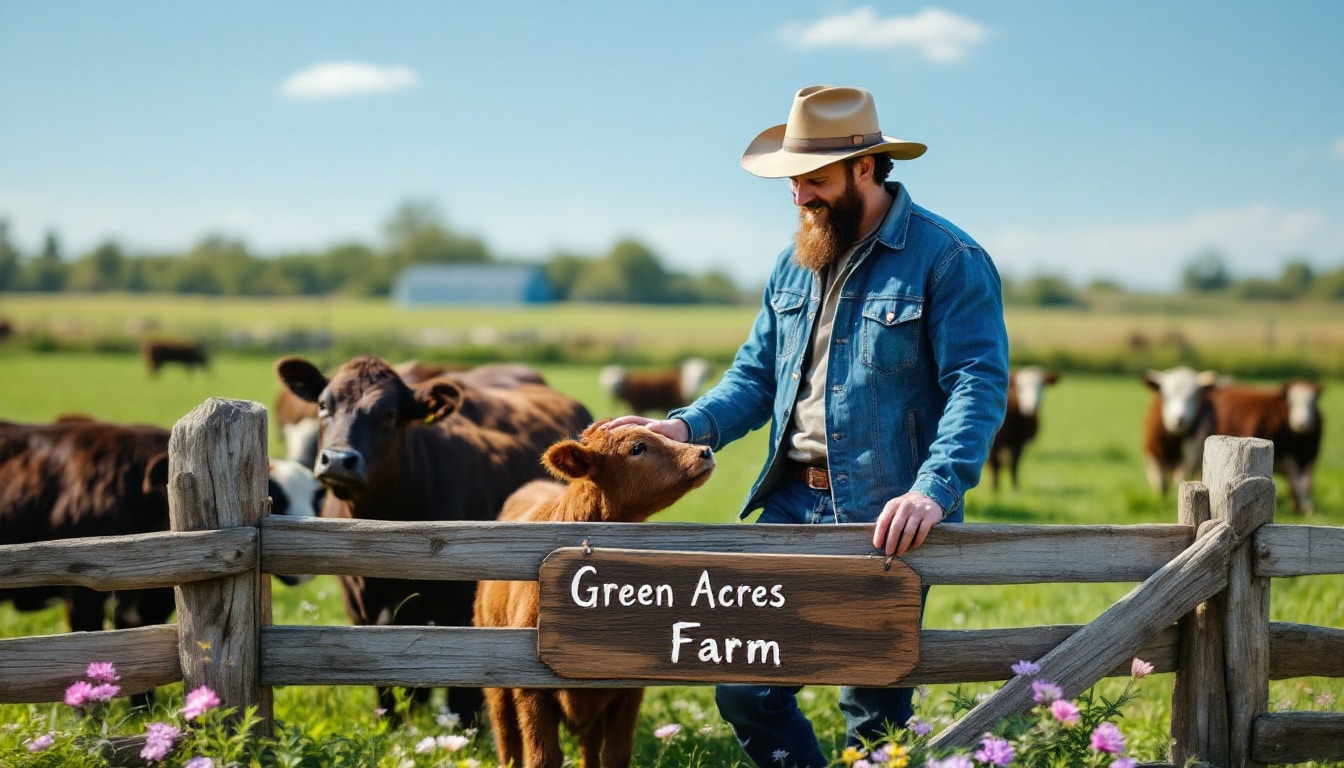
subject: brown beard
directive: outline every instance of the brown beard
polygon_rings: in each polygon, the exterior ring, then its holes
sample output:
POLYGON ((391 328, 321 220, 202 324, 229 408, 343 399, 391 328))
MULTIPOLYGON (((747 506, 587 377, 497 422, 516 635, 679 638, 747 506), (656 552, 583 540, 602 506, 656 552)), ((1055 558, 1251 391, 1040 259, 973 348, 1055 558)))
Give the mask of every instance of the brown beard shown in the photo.
POLYGON ((853 246, 857 239, 864 212, 864 201, 851 175, 847 173, 845 188, 833 204, 817 200, 799 208, 800 225, 795 237, 794 260, 799 266, 818 272, 832 263, 853 246), (806 209, 826 211, 822 216, 809 216, 806 209))

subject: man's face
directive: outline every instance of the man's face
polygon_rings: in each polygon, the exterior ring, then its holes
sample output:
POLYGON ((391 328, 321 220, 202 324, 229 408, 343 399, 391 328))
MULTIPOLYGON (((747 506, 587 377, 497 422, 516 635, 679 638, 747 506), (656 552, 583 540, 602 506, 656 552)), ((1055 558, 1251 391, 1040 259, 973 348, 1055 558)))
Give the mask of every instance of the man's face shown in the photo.
POLYGON ((864 202, 853 177, 858 167, 836 162, 805 175, 790 178, 794 201, 799 207, 800 225, 795 237, 794 260, 801 266, 818 272, 844 253, 857 239, 864 212, 864 202))

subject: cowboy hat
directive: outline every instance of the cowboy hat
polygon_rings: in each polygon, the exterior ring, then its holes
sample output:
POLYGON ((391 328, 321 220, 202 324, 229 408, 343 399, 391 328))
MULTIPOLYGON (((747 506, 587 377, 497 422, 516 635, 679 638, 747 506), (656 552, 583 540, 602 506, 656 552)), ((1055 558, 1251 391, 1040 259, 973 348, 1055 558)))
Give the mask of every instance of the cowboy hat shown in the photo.
POLYGON ((896 160, 914 159, 925 153, 926 145, 883 135, 879 129, 873 97, 869 92, 858 88, 820 85, 807 87, 797 92, 786 124, 772 127, 761 133, 752 141, 741 158, 741 165, 752 174, 768 178, 793 177, 810 173, 828 164, 865 155, 884 153, 896 160))

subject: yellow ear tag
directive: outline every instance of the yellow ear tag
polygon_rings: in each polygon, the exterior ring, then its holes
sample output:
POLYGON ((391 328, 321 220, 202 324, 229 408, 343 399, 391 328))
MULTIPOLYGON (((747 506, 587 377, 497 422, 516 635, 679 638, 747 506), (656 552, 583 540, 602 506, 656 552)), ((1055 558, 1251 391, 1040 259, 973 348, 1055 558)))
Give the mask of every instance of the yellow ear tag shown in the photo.
POLYGON ((432 424, 435 420, 435 415, 431 413, 424 418, 423 423, 427 425, 432 424))

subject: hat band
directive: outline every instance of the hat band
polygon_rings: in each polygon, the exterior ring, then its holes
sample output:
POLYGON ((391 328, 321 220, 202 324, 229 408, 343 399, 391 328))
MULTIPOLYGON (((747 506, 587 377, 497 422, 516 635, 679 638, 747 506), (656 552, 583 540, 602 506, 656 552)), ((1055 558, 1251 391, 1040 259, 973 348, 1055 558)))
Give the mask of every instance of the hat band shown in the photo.
POLYGON ((844 137, 824 138, 795 138, 784 136, 781 147, 786 150, 803 152, 842 149, 860 149, 876 145, 882 142, 883 138, 880 132, 875 133, 857 134, 844 137))

